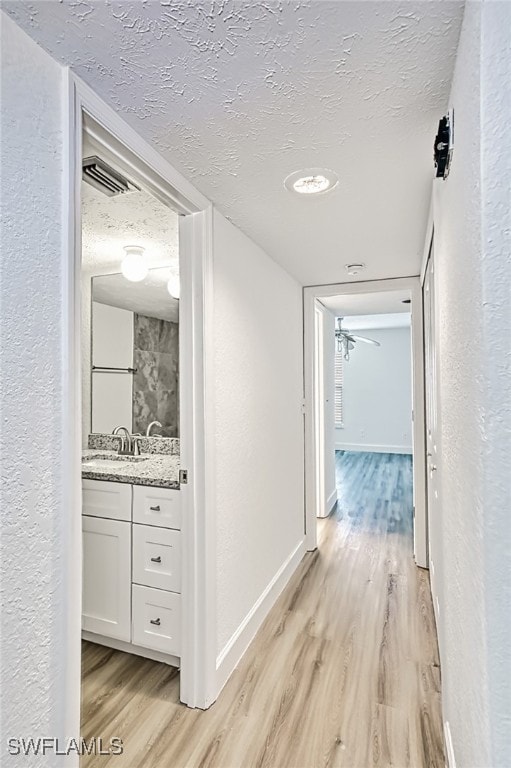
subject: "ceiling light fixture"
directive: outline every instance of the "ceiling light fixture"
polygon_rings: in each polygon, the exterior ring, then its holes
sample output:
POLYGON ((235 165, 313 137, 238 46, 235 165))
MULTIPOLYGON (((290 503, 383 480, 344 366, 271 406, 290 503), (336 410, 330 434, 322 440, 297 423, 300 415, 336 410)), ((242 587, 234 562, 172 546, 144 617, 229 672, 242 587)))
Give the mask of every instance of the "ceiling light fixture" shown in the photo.
POLYGON ((292 173, 285 179, 284 184, 287 189, 302 196, 308 197, 323 194, 332 190, 338 185, 338 176, 332 171, 320 168, 311 168, 292 173))
POLYGON ((353 276, 357 275, 362 271, 365 269, 365 264, 361 263, 356 263, 358 264, 346 264, 345 267, 349 275, 353 276))
POLYGON ((140 282, 148 275, 148 268, 144 254, 146 250, 140 246, 124 246, 125 255, 126 254, 121 263, 121 269, 122 273, 126 279, 132 282, 140 282))
POLYGON ((167 285, 167 289, 170 295, 175 299, 180 300, 180 279, 178 273, 172 273, 168 281, 167 285))

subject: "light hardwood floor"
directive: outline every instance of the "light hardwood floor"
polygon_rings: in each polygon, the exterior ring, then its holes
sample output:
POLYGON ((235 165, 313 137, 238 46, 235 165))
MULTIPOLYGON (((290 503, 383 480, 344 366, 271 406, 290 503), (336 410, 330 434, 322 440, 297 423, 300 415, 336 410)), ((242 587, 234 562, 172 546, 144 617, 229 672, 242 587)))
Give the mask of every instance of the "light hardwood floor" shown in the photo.
POLYGON ((386 454, 351 454, 336 455, 340 501, 336 513, 319 523, 319 549, 307 554, 216 703, 206 712, 188 709, 178 702, 179 676, 173 668, 85 642, 83 647, 82 736, 122 737, 125 746, 123 756, 83 758, 82 768, 110 767, 151 768, 368 768, 376 766, 399 768, 444 768, 444 761, 440 699, 440 673, 434 620, 427 572, 414 566, 411 541, 411 457, 386 454))

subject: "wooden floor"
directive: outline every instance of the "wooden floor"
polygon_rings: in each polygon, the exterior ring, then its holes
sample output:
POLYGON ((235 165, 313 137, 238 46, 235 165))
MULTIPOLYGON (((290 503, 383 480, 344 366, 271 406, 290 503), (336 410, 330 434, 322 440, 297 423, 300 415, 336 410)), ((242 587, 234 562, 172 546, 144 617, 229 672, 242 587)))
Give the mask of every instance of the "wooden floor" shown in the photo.
POLYGON ((438 651, 427 573, 413 564, 411 542, 411 458, 394 454, 337 454, 337 468, 340 501, 336 513, 319 523, 320 549, 306 556, 216 703, 207 711, 191 710, 178 703, 179 673, 164 665, 86 643, 83 649, 83 737, 123 738, 124 755, 83 758, 81 765, 138 768, 306 768, 391 766, 395 768, 444 768, 438 651))

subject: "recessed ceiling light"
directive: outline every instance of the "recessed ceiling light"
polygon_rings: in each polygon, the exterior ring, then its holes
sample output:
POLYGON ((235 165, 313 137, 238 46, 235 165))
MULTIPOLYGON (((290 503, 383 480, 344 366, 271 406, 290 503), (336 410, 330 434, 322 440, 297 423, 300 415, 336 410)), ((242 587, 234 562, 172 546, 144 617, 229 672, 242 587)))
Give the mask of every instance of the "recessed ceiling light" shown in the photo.
POLYGON ((284 182, 285 187, 290 191, 306 197, 322 194, 330 191, 335 188, 338 183, 338 177, 334 172, 326 169, 318 168, 312 168, 294 172, 287 177, 284 182))
POLYGON ((358 274, 365 269, 365 264, 359 263, 357 264, 346 264, 345 267, 346 271, 347 269, 348 274, 353 276, 358 274))

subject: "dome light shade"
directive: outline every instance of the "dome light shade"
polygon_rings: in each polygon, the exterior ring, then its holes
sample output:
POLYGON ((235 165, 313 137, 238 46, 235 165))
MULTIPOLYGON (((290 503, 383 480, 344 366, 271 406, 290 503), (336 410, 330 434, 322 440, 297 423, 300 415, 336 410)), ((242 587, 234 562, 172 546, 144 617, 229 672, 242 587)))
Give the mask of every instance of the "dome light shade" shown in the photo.
POLYGON ((171 296, 176 299, 180 299, 180 280, 178 275, 173 274, 168 281, 167 286, 168 291, 171 296))
POLYGON ((125 246, 124 249, 126 255, 121 263, 121 269, 122 273, 126 279, 132 282, 140 282, 148 275, 148 267, 144 256, 145 250, 142 246, 125 246))

